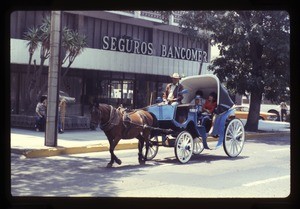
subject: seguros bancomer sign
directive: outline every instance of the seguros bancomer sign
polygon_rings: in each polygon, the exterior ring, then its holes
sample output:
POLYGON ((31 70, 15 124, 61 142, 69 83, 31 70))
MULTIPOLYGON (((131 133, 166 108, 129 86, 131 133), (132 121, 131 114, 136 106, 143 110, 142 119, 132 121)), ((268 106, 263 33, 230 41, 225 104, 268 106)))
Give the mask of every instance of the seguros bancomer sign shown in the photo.
MULTIPOLYGON (((106 36, 104 36, 102 40, 102 49, 107 50, 117 51, 129 53, 148 55, 153 55, 154 50, 153 49, 153 43, 142 42, 140 41, 127 38, 121 38, 106 36)), ((187 60, 208 62, 207 59, 207 53, 206 51, 193 48, 188 48, 178 47, 174 46, 160 45, 160 55, 158 56, 170 58, 187 60)))

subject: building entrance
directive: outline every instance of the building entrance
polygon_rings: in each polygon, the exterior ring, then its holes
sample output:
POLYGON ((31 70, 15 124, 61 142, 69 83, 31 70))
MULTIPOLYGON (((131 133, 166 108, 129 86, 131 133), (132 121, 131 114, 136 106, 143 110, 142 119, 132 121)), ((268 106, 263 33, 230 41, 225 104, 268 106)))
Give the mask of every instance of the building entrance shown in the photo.
POLYGON ((134 81, 130 80, 113 80, 110 82, 109 89, 110 98, 109 100, 112 105, 117 107, 121 105, 124 107, 132 108, 133 104, 133 93, 134 81))

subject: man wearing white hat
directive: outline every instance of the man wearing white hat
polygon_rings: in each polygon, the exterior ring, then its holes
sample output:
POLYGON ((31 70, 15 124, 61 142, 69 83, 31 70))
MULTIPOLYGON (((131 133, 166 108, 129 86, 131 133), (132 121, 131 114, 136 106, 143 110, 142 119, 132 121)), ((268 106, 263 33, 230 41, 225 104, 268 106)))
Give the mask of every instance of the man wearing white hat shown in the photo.
POLYGON ((179 83, 179 81, 181 78, 179 74, 178 73, 174 73, 171 77, 172 79, 172 83, 170 83, 166 86, 166 90, 164 94, 164 98, 168 103, 169 104, 173 104, 171 103, 177 102, 179 105, 181 102, 181 101, 183 98, 182 94, 178 93, 181 92, 183 90, 183 86, 179 83))

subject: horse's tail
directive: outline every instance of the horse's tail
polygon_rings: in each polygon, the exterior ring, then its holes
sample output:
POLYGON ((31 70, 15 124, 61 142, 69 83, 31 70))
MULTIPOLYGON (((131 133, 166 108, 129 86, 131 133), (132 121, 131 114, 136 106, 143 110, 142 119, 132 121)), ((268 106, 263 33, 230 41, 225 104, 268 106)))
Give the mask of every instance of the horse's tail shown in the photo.
POLYGON ((148 113, 152 116, 153 120, 152 127, 158 127, 158 121, 156 115, 151 112, 148 113))

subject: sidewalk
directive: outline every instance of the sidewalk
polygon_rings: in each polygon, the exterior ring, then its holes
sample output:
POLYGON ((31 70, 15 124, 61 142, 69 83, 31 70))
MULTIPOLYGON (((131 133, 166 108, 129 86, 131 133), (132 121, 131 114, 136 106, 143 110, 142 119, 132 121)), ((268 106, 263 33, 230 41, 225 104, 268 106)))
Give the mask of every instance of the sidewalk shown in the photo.
MULTIPOLYGON (((57 134, 57 147, 53 147, 45 146, 45 132, 37 132, 33 130, 22 129, 16 128, 11 128, 10 140, 11 146, 11 152, 14 153, 23 155, 28 158, 33 157, 45 157, 66 154, 74 154, 90 152, 109 151, 109 143, 103 131, 98 128, 94 131, 88 129, 78 130, 67 130, 62 134, 57 134)), ((122 149, 132 149, 137 148, 138 139, 132 139, 128 140, 121 140, 117 146, 115 150, 122 149)))
MULTIPOLYGON (((22 129, 16 128, 11 128, 10 140, 11 148, 11 152, 14 153, 23 155, 28 158, 37 157, 44 157, 67 154, 74 154, 92 152, 109 151, 109 143, 103 131, 98 128, 94 131, 86 129, 80 130, 68 130, 62 134, 58 134, 57 147, 49 147, 44 145, 45 141, 45 132, 37 132, 33 130, 22 129)), ((265 122, 263 121, 259 123, 259 132, 252 133, 246 132, 246 140, 256 137, 263 137, 272 135, 277 136, 280 134, 290 134, 289 123, 279 122, 265 122)), ((125 149, 137 149, 138 139, 131 139, 129 140, 120 140, 119 144, 117 145, 116 150, 125 149)), ((208 141, 217 140, 217 139, 208 136, 208 141)))

